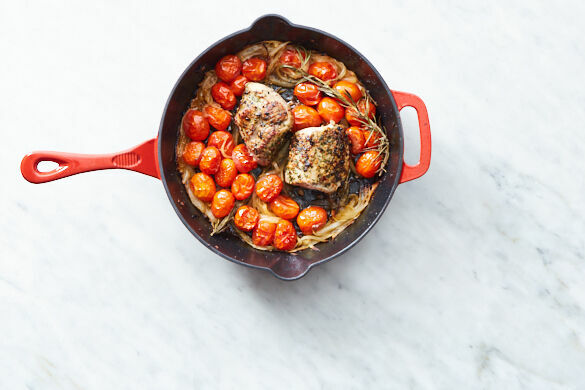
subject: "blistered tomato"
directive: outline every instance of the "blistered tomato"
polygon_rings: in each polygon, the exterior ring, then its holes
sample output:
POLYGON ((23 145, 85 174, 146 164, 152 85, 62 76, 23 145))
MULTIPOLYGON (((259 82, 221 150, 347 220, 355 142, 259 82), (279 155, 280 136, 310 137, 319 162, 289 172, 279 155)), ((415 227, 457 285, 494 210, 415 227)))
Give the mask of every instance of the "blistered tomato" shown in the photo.
POLYGON ((234 218, 234 223, 237 228, 243 231, 247 232, 253 230, 256 226, 258 222, 259 218, 259 213, 255 208, 248 206, 240 206, 236 211, 234 218))
POLYGON ((335 83, 333 87, 336 91, 349 101, 353 100, 354 102, 358 102, 358 100, 362 97, 362 93, 357 85, 357 84, 347 81, 342 80, 335 83), (351 98, 351 100, 348 97, 348 93, 351 98))
POLYGON ((235 106, 236 102, 236 98, 234 94, 226 83, 222 82, 219 82, 212 86, 211 90, 211 94, 213 98, 217 103, 221 105, 223 109, 232 110, 235 106))
POLYGON ((239 172, 245 173, 249 172, 257 167, 257 163, 249 153, 245 145, 246 144, 239 144, 233 149, 232 154, 232 158, 234 161, 239 172))
POLYGON ((356 164, 356 171, 362 176, 366 178, 371 178, 375 176, 377 171, 380 167, 382 160, 379 152, 375 151, 368 151, 360 156, 356 164))
POLYGON ((214 194, 211 206, 211 210, 213 215, 217 218, 222 218, 228 215, 231 211, 234 206, 235 202, 234 196, 230 191, 221 189, 214 194))
POLYGON ((205 202, 211 202, 216 190, 215 184, 212 178, 207 174, 200 172, 194 174, 191 178, 190 183, 190 187, 194 195, 201 200, 205 202))
POLYGON ((314 108, 303 105, 298 105, 292 110, 294 121, 294 130, 300 130, 304 128, 311 127, 315 127, 321 125, 321 118, 318 112, 314 108))
POLYGON ((218 61, 215 67, 215 70, 217 77, 223 81, 228 82, 232 81, 235 77, 239 75, 241 70, 241 61, 237 56, 233 55, 226 55, 218 61))
POLYGON ((319 103, 317 109, 318 113, 323 120, 328 123, 331 121, 338 123, 344 116, 344 110, 339 103, 335 100, 329 97, 324 97, 319 103))
POLYGON ((293 225, 290 221, 284 220, 280 220, 277 225, 275 232, 275 236, 273 242, 273 246, 277 249, 284 251, 292 250, 296 246, 297 240, 297 234, 295 229, 293 225))
POLYGON ((226 188, 230 188, 234 180, 237 175, 237 170, 234 163, 232 159, 226 158, 221 161, 218 172, 215 175, 215 180, 218 186, 226 188))
POLYGON ((294 219, 297 215, 299 211, 299 205, 291 198, 287 196, 283 195, 278 195, 269 205, 270 210, 276 215, 281 218, 289 220, 294 219))
POLYGON ((350 141, 351 145, 351 154, 359 154, 363 149, 365 145, 365 139, 363 131, 359 128, 355 126, 351 126, 345 131, 350 141))
POLYGON ((283 183, 279 176, 274 174, 270 174, 263 177, 258 180, 256 184, 256 194, 260 200, 266 202, 270 202, 276 198, 280 193, 283 187, 283 183))
POLYGON ((283 64, 289 65, 298 68, 300 68, 302 64, 298 54, 297 50, 291 49, 286 49, 281 55, 279 59, 280 63, 283 64))
MULTIPOLYGON (((372 102, 364 98, 362 98, 356 103, 360 113, 364 116, 368 116, 373 119, 376 111, 375 106, 372 102)), ((356 112, 353 108, 347 108, 345 116, 346 120, 353 126, 361 126, 363 125, 362 121, 356 112)))
POLYGON ((226 130, 229 125, 231 121, 231 113, 228 111, 218 107, 211 105, 207 105, 204 110, 209 124, 217 130, 226 130))
POLYGON ((232 154, 234 147, 233 137, 232 137, 231 133, 224 131, 214 131, 209 137, 207 145, 216 147, 221 153, 224 158, 228 158, 232 156, 232 154))
POLYGON ((299 213, 297 217, 297 223, 301 231, 306 235, 310 235, 324 227, 327 222, 327 212, 323 208, 315 206, 311 206, 306 208, 299 213))
POLYGON ((313 106, 319 103, 322 93, 315 84, 304 82, 305 83, 300 83, 295 86, 293 93, 302 104, 309 106, 313 106))
POLYGON ((378 146, 380 137, 379 133, 376 131, 369 130, 371 131, 364 131, 363 133, 365 141, 365 148, 374 148, 378 146))
POLYGON ((308 73, 324 81, 335 79, 337 76, 337 72, 335 68, 331 63, 327 62, 316 62, 311 64, 309 68, 308 73))
POLYGON ((242 69, 242 73, 248 80, 253 81, 260 81, 264 79, 266 75, 267 66, 266 61, 258 58, 251 58, 243 62, 242 69))
POLYGON ((262 246, 266 246, 270 245, 273 241, 275 233, 276 227, 276 223, 270 222, 266 220, 260 220, 257 225, 253 232, 252 240, 255 245, 262 246))
POLYGON ((192 141, 186 145, 182 156, 185 163, 194 167, 198 167, 201 158, 201 154, 205 147, 204 143, 197 141, 192 141))
POLYGON ((209 146, 204 149, 202 153, 201 158, 199 165, 199 169, 204 173, 211 175, 215 174, 219 169, 220 163, 222 158, 220 152, 215 146, 209 146))
POLYGON ((242 96, 244 92, 246 83, 248 82, 248 79, 244 76, 243 75, 239 75, 230 83, 229 87, 235 95, 236 96, 242 96))
POLYGON ((194 109, 189 109, 185 114, 183 118, 182 127, 186 135, 194 141, 202 141, 206 139, 209 134, 209 124, 207 120, 202 112, 194 109))
POLYGON ((234 196, 238 200, 245 200, 253 193, 255 181, 253 177, 250 174, 245 173, 241 174, 237 174, 231 186, 231 190, 234 196))

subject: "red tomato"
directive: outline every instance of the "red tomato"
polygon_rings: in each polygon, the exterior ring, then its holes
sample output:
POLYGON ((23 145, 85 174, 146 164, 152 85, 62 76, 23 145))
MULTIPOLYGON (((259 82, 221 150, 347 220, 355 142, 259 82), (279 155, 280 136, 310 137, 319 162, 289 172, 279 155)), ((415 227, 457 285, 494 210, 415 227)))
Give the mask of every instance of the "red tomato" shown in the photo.
POLYGON ((310 235, 324 227, 327 222, 327 214, 326 210, 320 207, 315 206, 311 206, 301 211, 297 217, 297 223, 301 231, 306 235, 310 235))
POLYGON ((206 139, 209 134, 209 124, 202 112, 194 109, 189 109, 185 114, 183 118, 182 125, 184 131, 186 135, 194 141, 202 141, 206 139))
POLYGON ((213 215, 217 218, 222 218, 228 215, 231 211, 235 204, 235 200, 233 195, 229 190, 222 189, 214 194, 211 206, 211 210, 213 215))
POLYGON ((244 76, 243 75, 239 75, 230 83, 229 87, 235 95, 236 96, 242 96, 244 92, 246 83, 248 82, 248 79, 244 76))
POLYGON ((234 161, 239 172, 244 173, 249 172, 257 167, 257 163, 249 153, 245 145, 246 144, 239 144, 233 149, 232 154, 232 158, 234 161))
POLYGON ((229 125, 231 121, 231 113, 228 111, 218 107, 211 105, 207 105, 204 110, 208 121, 211 126, 212 126, 217 130, 226 130, 229 125))
POLYGON ((267 66, 266 61, 258 58, 251 58, 243 62, 242 69, 242 73, 248 80, 253 81, 260 81, 264 79, 266 75, 267 66))
POLYGON ((379 144, 380 136, 378 132, 370 130, 371 131, 364 131, 363 133, 365 141, 365 147, 368 148, 374 148, 378 146, 379 144))
POLYGON ((356 164, 356 171, 362 176, 366 178, 371 178, 375 176, 377 172, 380 167, 382 160, 379 152, 375 151, 367 151, 360 156, 356 164))
POLYGON ((201 158, 201 154, 205 147, 204 143, 197 141, 193 141, 186 145, 182 156, 185 163, 194 167, 198 167, 201 158))
POLYGON ((357 154, 361 153, 365 145, 365 138, 362 130, 355 126, 347 128, 346 133, 351 143, 351 154, 357 154))
MULTIPOLYGON (((359 111, 362 115, 366 116, 366 115, 373 119, 376 111, 375 106, 371 101, 367 101, 363 98, 357 102, 357 106, 359 111)), ((360 118, 356 112, 353 108, 347 108, 345 116, 346 120, 353 126, 364 126, 360 118)))
POLYGON ((347 81, 343 80, 336 82, 333 88, 346 99, 349 101, 351 100, 346 96, 349 95, 354 102, 358 102, 358 100, 362 97, 362 93, 359 88, 357 84, 347 81))
POLYGON ((279 59, 280 63, 292 66, 298 68, 300 68, 302 64, 298 54, 297 50, 291 49, 286 49, 281 55, 279 59))
POLYGON ((297 215, 299 211, 299 205, 291 198, 287 196, 283 195, 278 195, 269 205, 271 211, 277 216, 281 218, 289 220, 294 219, 297 215))
POLYGON ((209 137, 207 145, 210 146, 215 146, 221 153, 224 158, 231 157, 234 147, 233 137, 232 137, 231 133, 224 131, 214 131, 209 137))
POLYGON ((292 111, 294 119, 294 130, 300 130, 304 128, 311 127, 315 127, 321 125, 321 118, 318 112, 313 108, 309 107, 305 105, 297 105, 292 111))
POLYGON ((230 188, 234 180, 237 175, 237 170, 234 163, 232 159, 226 158, 221 161, 218 172, 215 175, 215 180, 218 186, 226 188, 230 188))
POLYGON ((247 232, 253 230, 256 226, 258 222, 259 218, 259 213, 255 208, 248 206, 240 206, 237 210, 234 216, 234 223, 237 228, 243 231, 247 232))
POLYGON ((295 86, 294 90, 294 94, 302 104, 309 106, 313 106, 319 103, 322 93, 315 84, 304 82, 305 83, 300 83, 295 86))
POLYGON ((288 251, 293 249, 296 245, 297 241, 297 234, 295 229, 293 225, 290 221, 284 220, 280 220, 277 225, 275 232, 275 236, 273 242, 273 246, 277 249, 284 251, 288 251))
POLYGON ((245 200, 253 193, 255 181, 253 177, 250 174, 245 173, 241 174, 238 174, 235 178, 231 186, 231 190, 234 196, 238 200, 245 200))
POLYGON ((323 120, 328 123, 331 121, 338 123, 344 116, 344 110, 339 103, 335 100, 329 97, 324 97, 319 103, 317 109, 318 113, 323 120))
POLYGON ((279 176, 274 174, 270 174, 263 177, 258 180, 256 184, 256 194, 260 200, 268 203, 275 199, 280 193, 283 187, 283 183, 279 176))
POLYGON ((218 61, 215 67, 215 70, 217 77, 223 81, 228 82, 232 81, 235 77, 239 75, 241 70, 241 61, 237 56, 233 55, 226 55, 218 61))
POLYGON ((200 172, 194 174, 191 178, 190 183, 190 187, 194 195, 201 200, 205 202, 211 202, 216 190, 215 184, 212 178, 207 174, 200 172))
POLYGON ((277 224, 270 222, 266 220, 259 220, 257 225, 253 232, 252 239, 253 243, 258 246, 266 246, 270 245, 273 241, 277 224))
POLYGON ((337 76, 337 72, 335 68, 331 63, 327 62, 316 62, 311 64, 309 68, 308 73, 324 81, 335 79, 337 76))
POLYGON ((203 172, 210 175, 214 174, 218 172, 221 161, 221 153, 215 146, 209 146, 204 149, 202 153, 201 158, 199 165, 199 169, 203 172))
POLYGON ((222 82, 219 82, 212 86, 211 90, 211 94, 214 100, 219 104, 226 110, 232 110, 235 106, 236 102, 236 98, 234 94, 226 83, 222 82))

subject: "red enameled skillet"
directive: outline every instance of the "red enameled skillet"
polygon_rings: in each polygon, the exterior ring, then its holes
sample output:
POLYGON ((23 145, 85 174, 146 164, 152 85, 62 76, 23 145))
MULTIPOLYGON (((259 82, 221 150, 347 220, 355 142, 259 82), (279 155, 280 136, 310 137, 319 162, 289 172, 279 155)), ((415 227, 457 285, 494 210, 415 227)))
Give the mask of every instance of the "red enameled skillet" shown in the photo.
POLYGON ((21 172, 25 179, 32 183, 42 183, 88 171, 119 168, 132 170, 161 179, 170 201, 180 219, 193 235, 212 251, 231 261, 252 267, 268 270, 279 278, 287 280, 297 279, 306 274, 311 267, 332 259, 348 250, 369 232, 386 208, 398 184, 418 178, 426 172, 430 164, 431 148, 430 128, 427 111, 421 99, 412 94, 390 90, 375 68, 353 47, 332 35, 316 29, 295 25, 279 15, 266 15, 256 20, 250 28, 235 33, 219 41, 200 54, 188 67, 180 77, 173 89, 164 110, 157 138, 152 139, 123 152, 101 155, 87 155, 44 151, 31 153, 22 159, 21 172), (228 233, 210 236, 211 228, 209 223, 191 203, 176 168, 175 149, 180 121, 205 71, 213 68, 215 63, 224 55, 237 52, 245 46, 263 40, 291 41, 327 54, 345 63, 348 68, 354 71, 378 104, 377 111, 388 134, 392 147, 387 169, 368 207, 356 221, 332 241, 318 245, 318 250, 309 249, 293 254, 282 252, 263 252, 248 246, 238 238, 228 233), (417 109, 421 143, 419 163, 412 167, 403 161, 403 132, 399 112, 405 105, 417 109), (60 165, 50 172, 41 172, 36 168, 41 161, 51 161, 60 165))

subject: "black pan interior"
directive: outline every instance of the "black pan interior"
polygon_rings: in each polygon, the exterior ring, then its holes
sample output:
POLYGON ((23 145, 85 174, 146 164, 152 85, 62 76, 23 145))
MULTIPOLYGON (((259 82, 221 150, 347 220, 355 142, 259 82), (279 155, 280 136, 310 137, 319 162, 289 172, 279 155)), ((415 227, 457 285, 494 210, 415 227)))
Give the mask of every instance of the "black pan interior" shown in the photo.
POLYGON ((280 279, 296 279, 302 276, 314 265, 330 260, 344 252, 354 245, 371 229, 387 206, 398 183, 402 165, 403 147, 402 129, 397 108, 389 89, 374 67, 361 55, 346 43, 324 32, 315 29, 294 25, 279 15, 266 15, 255 21, 250 28, 233 34, 214 44, 193 61, 178 80, 170 96, 162 118, 158 139, 159 145, 159 161, 162 180, 170 200, 179 216, 188 229, 206 246, 224 258, 245 265, 269 270, 280 279), (377 112, 389 136, 392 148, 387 170, 369 206, 355 222, 332 241, 318 245, 319 251, 308 249, 294 254, 260 251, 250 247, 228 232, 210 237, 211 228, 209 223, 191 203, 185 190, 176 167, 175 148, 177 141, 179 123, 206 71, 212 68, 221 57, 238 51, 248 44, 269 39, 294 42, 325 53, 345 63, 349 70, 353 70, 365 85, 378 105, 377 112))

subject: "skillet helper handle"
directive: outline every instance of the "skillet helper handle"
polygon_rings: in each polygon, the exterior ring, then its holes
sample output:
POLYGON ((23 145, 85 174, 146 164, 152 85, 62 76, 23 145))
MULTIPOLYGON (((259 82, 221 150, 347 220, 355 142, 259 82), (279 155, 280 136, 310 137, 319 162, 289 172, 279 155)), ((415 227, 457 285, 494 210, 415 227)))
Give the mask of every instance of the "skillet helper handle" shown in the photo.
POLYGON ((35 184, 44 183, 85 172, 107 169, 126 169, 142 173, 156 178, 160 178, 158 166, 157 139, 155 138, 129 149, 118 153, 106 154, 80 154, 46 151, 39 151, 31 153, 25 156, 21 163, 21 172, 24 178, 28 181, 35 184), (48 161, 60 164, 54 169, 47 172, 42 172, 38 170, 38 164, 44 161, 48 161))
POLYGON ((426 173, 430 165, 431 155, 431 138, 430 127, 427 109, 423 101, 417 96, 406 92, 392 91, 395 100, 399 111, 404 107, 408 106, 412 107, 416 110, 419 124, 420 138, 421 143, 419 161, 417 165, 409 165, 403 162, 402 172, 399 183, 403 183, 420 177, 426 173))

